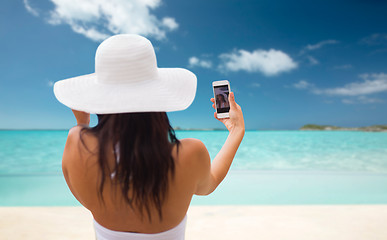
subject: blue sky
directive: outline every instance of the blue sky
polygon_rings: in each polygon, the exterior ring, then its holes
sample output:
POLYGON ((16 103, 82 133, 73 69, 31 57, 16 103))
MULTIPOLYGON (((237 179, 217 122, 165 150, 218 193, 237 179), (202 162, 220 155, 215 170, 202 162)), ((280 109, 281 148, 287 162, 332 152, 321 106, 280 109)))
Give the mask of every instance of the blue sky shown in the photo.
MULTIPOLYGON (((185 128, 219 128, 223 125, 215 120, 209 99, 212 95, 211 82, 215 80, 229 79, 237 101, 243 108, 247 129, 297 129, 306 123, 329 124, 343 126, 361 126, 387 123, 387 3, 382 1, 231 1, 225 0, 203 1, 153 0, 137 1, 112 0, 108 1, 86 0, 81 1, 71 0, 6 0, 0 2, 0 128, 64 129, 72 127, 75 123, 71 111, 56 100, 52 90, 53 83, 62 79, 94 72, 94 57, 96 48, 102 40, 109 36, 120 33, 137 33, 150 39, 155 47, 159 67, 183 67, 193 71, 198 77, 197 95, 192 105, 185 111, 169 113, 172 125, 185 128)), ((96 121, 93 115, 92 124, 96 121)))

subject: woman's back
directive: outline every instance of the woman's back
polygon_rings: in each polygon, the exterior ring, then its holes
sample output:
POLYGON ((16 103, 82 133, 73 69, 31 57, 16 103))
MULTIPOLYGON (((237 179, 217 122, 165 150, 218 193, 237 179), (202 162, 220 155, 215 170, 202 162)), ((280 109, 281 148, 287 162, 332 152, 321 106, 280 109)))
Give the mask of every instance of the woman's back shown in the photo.
MULTIPOLYGON (((202 164, 204 160, 199 158, 206 150, 204 146, 199 140, 193 139, 186 139, 180 140, 178 152, 176 144, 172 149, 172 155, 175 165, 175 173, 173 178, 169 176, 168 187, 168 191, 164 202, 162 206, 162 213, 163 219, 159 220, 157 208, 151 205, 152 222, 145 215, 142 215, 139 209, 133 208, 125 201, 121 191, 115 180, 114 173, 111 178, 105 177, 103 196, 104 204, 99 200, 99 193, 100 171, 98 161, 98 155, 90 153, 87 149, 98 149, 99 147, 97 138, 91 134, 83 135, 85 146, 80 143, 80 134, 81 126, 72 128, 69 134, 69 139, 65 149, 63 160, 63 169, 66 179, 71 190, 78 200, 87 208, 91 211, 96 221, 103 226, 112 230, 130 232, 153 233, 161 232, 172 228, 180 223, 184 218, 189 206, 191 199, 197 188, 198 183, 201 176, 207 170, 208 164, 202 164), (78 144, 81 148, 76 147, 78 144)), ((112 148, 108 157, 109 168, 114 169, 116 159, 112 148)))

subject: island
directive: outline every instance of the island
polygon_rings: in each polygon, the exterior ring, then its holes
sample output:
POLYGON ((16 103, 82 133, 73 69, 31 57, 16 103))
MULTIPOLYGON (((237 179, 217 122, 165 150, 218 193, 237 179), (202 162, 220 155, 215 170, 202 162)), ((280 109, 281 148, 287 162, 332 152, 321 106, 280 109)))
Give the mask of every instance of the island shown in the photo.
POLYGON ((309 131, 358 131, 377 132, 387 132, 387 125, 375 125, 363 127, 342 127, 330 125, 324 125, 310 124, 306 124, 300 128, 300 130, 309 131))

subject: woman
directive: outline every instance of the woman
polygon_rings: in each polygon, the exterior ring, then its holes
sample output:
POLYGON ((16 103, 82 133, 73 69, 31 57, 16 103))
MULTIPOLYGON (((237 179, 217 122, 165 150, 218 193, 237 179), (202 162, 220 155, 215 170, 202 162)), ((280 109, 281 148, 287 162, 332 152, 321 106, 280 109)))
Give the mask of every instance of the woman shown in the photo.
POLYGON ((216 97, 217 108, 219 109, 222 108, 228 108, 229 106, 227 101, 226 100, 224 95, 222 94, 217 94, 216 97))
MULTIPOLYGON (((93 214, 96 239, 184 239, 186 213, 193 195, 207 195, 214 191, 226 175, 244 134, 244 122, 241 108, 235 101, 233 93, 229 94, 230 108, 230 119, 219 119, 229 131, 228 138, 220 151, 211 163, 207 149, 201 141, 196 139, 177 139, 165 112, 183 110, 192 103, 196 90, 196 75, 184 69, 167 69, 157 68, 153 47, 147 39, 137 35, 116 35, 102 42, 96 51, 96 73, 60 81, 54 85, 54 93, 58 100, 72 109, 78 125, 70 129, 64 151, 62 163, 63 171, 67 183, 75 198, 93 214), (90 113, 97 113, 99 123, 94 127, 89 127, 90 113)), ((213 108, 215 99, 211 98, 213 108)))

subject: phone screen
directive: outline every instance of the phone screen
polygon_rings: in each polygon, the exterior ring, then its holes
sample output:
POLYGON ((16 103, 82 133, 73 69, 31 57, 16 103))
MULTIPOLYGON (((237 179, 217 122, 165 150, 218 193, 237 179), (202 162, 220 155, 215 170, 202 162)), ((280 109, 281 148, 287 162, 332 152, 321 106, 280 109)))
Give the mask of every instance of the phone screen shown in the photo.
POLYGON ((229 112, 230 109, 229 104, 228 98, 229 94, 229 90, 228 85, 221 85, 219 86, 214 86, 215 99, 216 105, 217 113, 224 113, 229 112))

